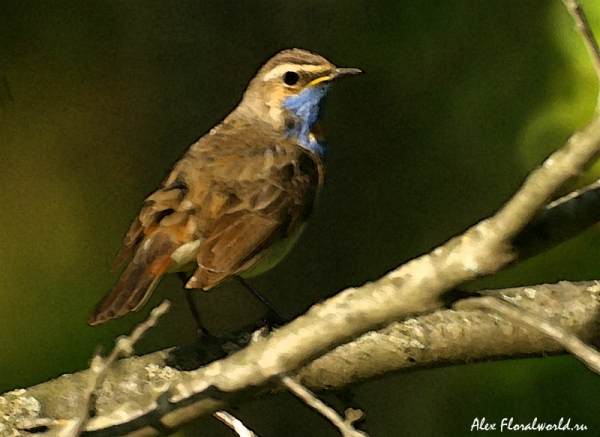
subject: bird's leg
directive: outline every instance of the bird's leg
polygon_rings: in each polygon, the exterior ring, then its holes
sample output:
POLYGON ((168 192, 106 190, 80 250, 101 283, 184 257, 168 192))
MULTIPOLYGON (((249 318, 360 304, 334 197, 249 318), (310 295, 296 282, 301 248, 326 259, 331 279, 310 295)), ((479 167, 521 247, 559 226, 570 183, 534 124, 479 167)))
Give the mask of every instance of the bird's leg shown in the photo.
POLYGON ((233 277, 244 287, 251 292, 254 296, 258 298, 260 302, 268 308, 269 314, 267 318, 269 324, 280 325, 284 323, 285 321, 284 317, 277 311, 271 303, 267 300, 245 280, 241 277, 237 275, 233 277))
POLYGON ((204 326, 202 322, 198 311, 192 294, 192 290, 185 288, 185 283, 186 285, 188 279, 185 273, 181 272, 178 272, 177 275, 183 283, 185 296, 187 302, 193 318, 197 326, 197 333, 201 336, 207 336, 211 334, 208 331, 204 326))
MULTIPOLYGON (((236 345, 240 348, 246 346, 249 340, 248 332, 254 332, 261 328, 260 324, 253 324, 231 333, 212 335, 203 325, 195 305, 194 297, 191 290, 185 289, 185 295, 191 312, 198 327, 199 339, 194 343, 177 347, 168 354, 167 365, 183 370, 192 370, 226 356, 232 351, 231 345, 236 345), (226 343, 228 347, 223 347, 226 343)), ((282 315, 277 312, 274 307, 251 286, 238 276, 233 277, 252 293, 268 308, 267 325, 272 326, 281 325, 285 321, 282 315)), ((189 280, 184 273, 178 273, 178 277, 185 283, 189 280)))

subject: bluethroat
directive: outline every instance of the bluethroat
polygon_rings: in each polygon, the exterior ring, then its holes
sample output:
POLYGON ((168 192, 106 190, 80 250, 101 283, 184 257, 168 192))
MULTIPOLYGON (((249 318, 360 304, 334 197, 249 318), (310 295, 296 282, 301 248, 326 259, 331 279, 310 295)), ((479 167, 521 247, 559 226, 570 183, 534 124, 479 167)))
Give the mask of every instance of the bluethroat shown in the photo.
POLYGON ((321 56, 301 49, 282 50, 263 65, 249 84, 240 103, 224 120, 190 147, 155 192, 145 199, 141 211, 130 227, 115 263, 115 269, 130 260, 117 283, 97 306, 87 320, 89 325, 96 325, 138 310, 148 299, 163 275, 176 272, 193 272, 185 284, 185 288, 208 291, 229 277, 251 277, 269 270, 289 252, 303 230, 315 199, 323 184, 325 146, 317 124, 323 100, 333 82, 340 78, 362 72, 355 68, 338 68, 321 56))

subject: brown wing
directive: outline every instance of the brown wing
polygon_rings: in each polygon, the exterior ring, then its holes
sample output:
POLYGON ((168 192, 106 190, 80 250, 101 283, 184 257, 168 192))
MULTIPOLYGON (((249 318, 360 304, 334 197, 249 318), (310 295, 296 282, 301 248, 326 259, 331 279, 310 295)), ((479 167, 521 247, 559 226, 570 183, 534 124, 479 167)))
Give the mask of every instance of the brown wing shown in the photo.
POLYGON ((208 290, 226 278, 239 272, 247 261, 259 253, 261 248, 278 229, 279 223, 275 220, 261 215, 244 211, 238 213, 225 215, 218 223, 218 228, 224 228, 220 230, 215 229, 202 246, 197 258, 198 268, 185 286, 189 288, 199 288, 208 290))
POLYGON ((301 225, 310 211, 315 195, 322 182, 323 170, 320 160, 288 140, 282 142, 270 141, 262 135, 262 143, 255 146, 239 139, 253 138, 222 126, 193 145, 177 164, 158 190, 147 198, 142 209, 126 234, 123 246, 116 259, 116 267, 133 257, 117 283, 91 314, 87 322, 93 325, 122 316, 141 307, 149 297, 162 275, 170 271, 189 270, 198 266, 187 287, 209 289, 224 279, 251 267, 272 243, 289 235, 301 225), (186 253, 186 247, 197 248, 194 259, 177 260, 174 253, 186 253))
POLYGON ((266 253, 270 247, 292 235, 306 220, 323 179, 323 167, 319 159, 290 141, 273 145, 253 147, 245 157, 229 167, 215 160, 216 169, 210 173, 216 176, 212 188, 214 192, 224 193, 228 198, 227 207, 216 216, 208 228, 197 256, 197 269, 185 287, 208 290, 230 276, 240 274, 252 268, 266 253))

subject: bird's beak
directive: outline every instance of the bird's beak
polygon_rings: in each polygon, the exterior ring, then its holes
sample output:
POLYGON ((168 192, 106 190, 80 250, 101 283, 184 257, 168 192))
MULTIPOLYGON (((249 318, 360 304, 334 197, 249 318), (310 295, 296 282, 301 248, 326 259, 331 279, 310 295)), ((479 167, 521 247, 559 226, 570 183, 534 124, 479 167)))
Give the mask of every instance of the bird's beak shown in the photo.
POLYGON ((332 73, 325 76, 322 76, 315 79, 308 84, 309 86, 313 86, 323 82, 328 82, 333 81, 346 76, 361 74, 363 73, 362 70, 355 68, 336 68, 332 73))
POLYGON ((357 68, 336 68, 336 69, 333 74, 333 78, 331 79, 336 79, 347 76, 354 75, 362 74, 364 72, 363 71, 357 68))

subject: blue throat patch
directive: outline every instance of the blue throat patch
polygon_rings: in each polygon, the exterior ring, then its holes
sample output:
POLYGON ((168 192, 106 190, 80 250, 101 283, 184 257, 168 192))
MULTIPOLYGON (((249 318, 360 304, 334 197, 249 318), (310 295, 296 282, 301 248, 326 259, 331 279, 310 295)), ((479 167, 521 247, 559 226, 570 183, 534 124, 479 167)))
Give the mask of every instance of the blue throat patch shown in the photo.
POLYGON ((318 121, 323 101, 329 89, 329 84, 325 83, 314 86, 305 89, 296 95, 288 97, 284 100, 282 106, 293 114, 295 124, 285 132, 288 137, 296 137, 301 145, 303 147, 316 153, 322 157, 326 155, 327 151, 325 142, 322 140, 315 139, 313 135, 309 135, 313 126, 318 121))

